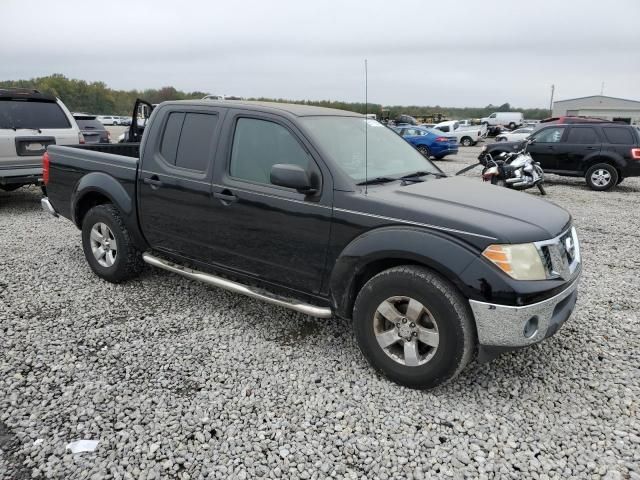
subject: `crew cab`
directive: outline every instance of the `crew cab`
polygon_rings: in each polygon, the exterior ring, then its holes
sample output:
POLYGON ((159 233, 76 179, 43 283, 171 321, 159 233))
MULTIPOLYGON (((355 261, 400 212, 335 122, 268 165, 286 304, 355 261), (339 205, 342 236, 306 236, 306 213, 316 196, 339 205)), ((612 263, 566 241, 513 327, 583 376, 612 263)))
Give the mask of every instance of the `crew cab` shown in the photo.
POLYGON ((460 144, 464 146, 470 146, 475 145, 487 135, 487 126, 485 125, 468 127, 462 127, 458 121, 446 121, 435 125, 433 128, 445 133, 445 134, 455 136, 460 144))
POLYGON ((0 89, 0 190, 11 191, 26 185, 39 184, 42 174, 41 156, 48 146, 54 144, 62 145, 67 144, 73 145, 85 141, 76 122, 64 104, 55 97, 33 89, 0 89))
MULTIPOLYGON (((548 123, 533 132, 527 139, 529 143, 527 150, 536 162, 539 162, 544 171, 563 176, 584 177, 589 188, 598 191, 609 190, 621 182, 627 177, 640 176, 640 137, 638 129, 628 125, 604 121, 596 122, 591 121, 584 123, 570 123, 566 124, 548 123)), ((487 146, 482 152, 494 154, 521 149, 524 144, 520 142, 501 142, 487 146)))
POLYGON ((51 147, 42 159, 48 195, 41 203, 49 213, 70 219, 80 230, 85 258, 94 273, 108 282, 121 282, 139 275, 144 263, 187 277, 318 318, 342 317, 352 320, 358 345, 368 362, 395 382, 415 388, 431 388, 455 377, 476 354, 485 361, 505 350, 533 345, 554 334, 570 315, 576 302, 581 263, 577 234, 568 211, 524 193, 496 188, 468 178, 449 177, 391 130, 376 121, 351 112, 300 105, 238 101, 233 103, 208 100, 165 102, 153 110, 140 144, 51 147))

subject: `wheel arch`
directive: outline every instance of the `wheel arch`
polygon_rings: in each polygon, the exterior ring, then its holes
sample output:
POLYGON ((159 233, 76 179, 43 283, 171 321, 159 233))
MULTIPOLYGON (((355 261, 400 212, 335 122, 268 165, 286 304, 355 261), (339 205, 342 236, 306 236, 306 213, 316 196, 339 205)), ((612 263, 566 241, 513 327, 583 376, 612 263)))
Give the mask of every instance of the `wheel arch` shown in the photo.
POLYGON ((584 165, 583 174, 585 174, 589 169, 595 165, 602 163, 608 164, 614 167, 618 171, 618 175, 621 176, 623 170, 626 165, 624 159, 619 155, 615 154, 611 152, 596 152, 585 158, 583 164, 584 165))
POLYGON ((477 257, 479 253, 469 245, 449 235, 437 232, 429 232, 416 227, 384 227, 363 234, 350 242, 339 255, 330 276, 330 290, 332 306, 340 317, 351 318, 353 307, 358 293, 368 280, 382 271, 401 265, 413 265, 425 267, 441 275, 455 286, 465 298, 469 298, 468 286, 461 280, 461 274, 477 257))

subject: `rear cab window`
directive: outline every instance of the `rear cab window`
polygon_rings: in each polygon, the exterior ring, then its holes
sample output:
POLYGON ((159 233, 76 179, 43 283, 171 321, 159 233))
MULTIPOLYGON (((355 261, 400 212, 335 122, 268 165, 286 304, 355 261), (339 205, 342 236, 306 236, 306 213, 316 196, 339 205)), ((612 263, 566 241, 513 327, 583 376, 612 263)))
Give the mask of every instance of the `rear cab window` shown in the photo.
POLYGON ((213 147, 218 119, 218 115, 213 113, 185 112, 171 112, 166 121, 160 147, 160 154, 166 163, 176 168, 190 170, 201 173, 206 171, 213 158, 213 147))
POLYGON ((69 120, 63 110, 56 102, 35 100, 0 99, 0 129, 67 129, 72 128, 69 120))

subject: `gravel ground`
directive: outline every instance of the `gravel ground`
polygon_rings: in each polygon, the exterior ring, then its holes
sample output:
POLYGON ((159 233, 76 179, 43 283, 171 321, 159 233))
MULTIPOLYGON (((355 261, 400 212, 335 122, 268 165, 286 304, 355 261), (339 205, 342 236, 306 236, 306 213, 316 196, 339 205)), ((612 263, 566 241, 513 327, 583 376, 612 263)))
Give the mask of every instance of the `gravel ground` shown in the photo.
MULTIPOLYGON (((612 193, 593 193, 578 179, 550 178, 547 199, 572 211, 581 239, 585 266, 577 308, 572 318, 554 338, 528 349, 506 354, 490 364, 471 364, 455 382, 431 392, 406 390, 376 375, 360 356, 348 321, 311 319, 157 270, 149 270, 139 279, 117 286, 103 282, 91 273, 82 254, 79 231, 67 220, 54 219, 41 212, 37 188, 0 194, 0 479, 53 478, 59 479, 256 478, 573 478, 640 479, 640 335, 639 319, 640 217, 638 210, 640 179, 628 179, 612 193), (78 438, 100 440, 95 452, 72 454, 64 447, 78 438)), ((438 162, 446 172, 457 171, 475 158, 479 148, 468 148, 455 158, 438 162)))

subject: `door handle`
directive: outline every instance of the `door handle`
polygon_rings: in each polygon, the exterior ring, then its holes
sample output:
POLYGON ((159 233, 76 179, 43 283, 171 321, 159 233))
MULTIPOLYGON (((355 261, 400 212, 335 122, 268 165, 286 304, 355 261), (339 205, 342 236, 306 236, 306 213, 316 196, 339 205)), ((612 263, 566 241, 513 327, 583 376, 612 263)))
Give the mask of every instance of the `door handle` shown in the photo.
POLYGON ((546 147, 548 148, 547 149, 553 150, 554 148, 554 146, 550 145, 546 147))
POLYGON ((161 182, 157 175, 152 175, 154 176, 148 177, 143 179, 143 183, 147 185, 150 185, 152 189, 156 189, 162 186, 162 180, 161 182))
POLYGON ((213 194, 214 198, 221 200, 222 204, 228 205, 238 200, 238 197, 230 192, 229 190, 224 190, 221 192, 216 192, 213 194))
POLYGON ((596 150, 596 147, 592 146, 589 146, 585 148, 588 150, 596 150))

